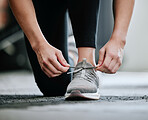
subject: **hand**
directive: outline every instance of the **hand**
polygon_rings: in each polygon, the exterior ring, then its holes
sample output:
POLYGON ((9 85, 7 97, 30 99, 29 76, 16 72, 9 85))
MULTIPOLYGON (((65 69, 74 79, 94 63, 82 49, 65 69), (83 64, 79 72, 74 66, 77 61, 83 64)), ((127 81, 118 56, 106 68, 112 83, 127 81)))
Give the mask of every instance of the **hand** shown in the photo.
POLYGON ((125 40, 123 40, 118 37, 112 37, 105 45, 105 46, 100 49, 99 54, 99 58, 98 65, 95 67, 97 67, 96 70, 98 70, 102 72, 109 73, 111 74, 116 73, 120 66, 121 66, 123 57, 123 49, 125 45, 125 40))
POLYGON ((36 56, 37 54, 38 61, 40 65, 41 68, 48 77, 55 77, 60 75, 68 70, 70 65, 67 63, 62 54, 62 52, 49 44, 45 42, 45 43, 40 46, 40 48, 39 46, 37 50, 35 50, 36 56))

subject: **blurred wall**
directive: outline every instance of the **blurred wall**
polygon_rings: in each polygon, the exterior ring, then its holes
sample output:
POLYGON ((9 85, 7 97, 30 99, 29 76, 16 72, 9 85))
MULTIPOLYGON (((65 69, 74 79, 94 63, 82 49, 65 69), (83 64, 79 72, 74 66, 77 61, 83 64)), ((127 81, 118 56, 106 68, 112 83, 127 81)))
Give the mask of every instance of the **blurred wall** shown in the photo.
POLYGON ((109 40, 112 33, 114 20, 113 21, 112 4, 112 0, 100 0, 100 7, 99 11, 98 26, 97 41, 97 47, 95 57, 96 55, 96 62, 98 62, 99 56, 99 51, 108 41, 109 40))
MULTIPOLYGON (((127 43, 126 43, 124 56, 123 63, 119 70, 122 71, 148 71, 148 12, 147 14, 148 8, 148 0, 135 0, 135 4, 133 13, 129 28, 129 29, 127 37, 127 43)), ((99 15, 98 34, 98 39, 97 43, 98 45, 96 52, 96 63, 98 60, 99 55, 98 53, 99 49, 108 41, 112 32, 113 26, 113 22, 114 22, 113 18, 112 9, 112 0, 100 0, 100 11, 99 15)))
POLYGON ((148 0, 136 0, 135 3, 134 11, 130 25, 129 30, 127 37, 127 42, 125 48, 125 54, 123 64, 120 70, 125 71, 148 71, 148 12, 148 0))

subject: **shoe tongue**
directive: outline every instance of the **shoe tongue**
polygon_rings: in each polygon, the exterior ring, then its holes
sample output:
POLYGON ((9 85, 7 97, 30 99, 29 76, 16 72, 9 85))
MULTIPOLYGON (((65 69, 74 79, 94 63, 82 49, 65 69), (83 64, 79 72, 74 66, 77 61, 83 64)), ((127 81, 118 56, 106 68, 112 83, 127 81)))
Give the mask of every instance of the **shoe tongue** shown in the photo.
POLYGON ((84 59, 83 57, 83 61, 78 63, 76 66, 76 68, 87 67, 92 67, 93 65, 87 62, 85 57, 84 59))

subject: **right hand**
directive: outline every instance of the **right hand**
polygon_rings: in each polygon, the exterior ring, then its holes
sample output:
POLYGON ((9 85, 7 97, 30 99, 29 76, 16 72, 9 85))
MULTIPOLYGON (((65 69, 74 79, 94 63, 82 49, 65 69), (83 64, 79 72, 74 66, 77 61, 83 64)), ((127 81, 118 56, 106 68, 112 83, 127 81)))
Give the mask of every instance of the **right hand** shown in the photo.
POLYGON ((68 70, 70 66, 66 61, 63 56, 61 51, 52 46, 48 43, 46 43, 48 42, 44 43, 40 46, 39 46, 37 50, 35 50, 36 56, 37 54, 38 61, 40 65, 41 68, 48 77, 55 77, 60 75, 68 70))

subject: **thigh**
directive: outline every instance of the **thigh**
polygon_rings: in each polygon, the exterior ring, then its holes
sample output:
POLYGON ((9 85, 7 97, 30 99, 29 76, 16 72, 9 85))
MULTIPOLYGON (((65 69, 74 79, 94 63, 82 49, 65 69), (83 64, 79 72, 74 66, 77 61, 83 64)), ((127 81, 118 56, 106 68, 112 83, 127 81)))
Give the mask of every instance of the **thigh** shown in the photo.
MULTIPOLYGON (((55 47, 61 50, 62 51, 65 58, 68 62, 67 43, 67 19, 66 6, 64 6, 64 2, 60 2, 59 0, 53 2, 49 2, 46 0, 47 2, 39 0, 33 0, 34 4, 38 22, 43 33, 48 42, 55 47), (63 4, 63 6, 60 5, 63 4)), ((57 77, 53 78, 48 78, 41 69, 39 64, 35 53, 32 49, 30 44, 26 37, 25 36, 26 45, 28 54, 32 68, 34 74, 35 80, 38 86, 42 93, 46 96, 55 96, 64 95, 64 94, 69 83, 71 79, 71 76, 65 73, 57 77)))
POLYGON ((33 0, 34 5, 38 22, 43 33, 49 43, 55 47, 59 49, 63 49, 63 46, 66 46, 67 40, 67 7, 65 0, 49 0, 51 1, 45 0, 33 0), (59 44, 62 43, 63 45, 59 44))

